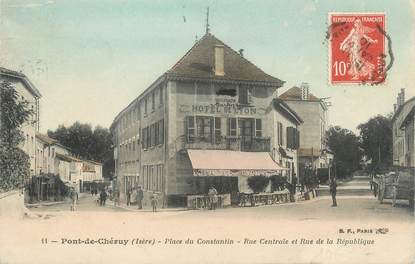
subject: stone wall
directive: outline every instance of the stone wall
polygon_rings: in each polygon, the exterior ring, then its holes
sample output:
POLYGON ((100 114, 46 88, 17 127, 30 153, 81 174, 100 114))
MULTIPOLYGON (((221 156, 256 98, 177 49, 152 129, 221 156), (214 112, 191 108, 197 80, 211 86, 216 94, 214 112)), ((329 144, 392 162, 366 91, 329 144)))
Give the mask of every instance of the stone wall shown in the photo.
POLYGON ((24 205, 24 196, 22 192, 20 191, 12 191, 4 193, 0 193, 0 217, 1 219, 10 218, 15 219, 19 219, 23 217, 26 210, 25 206, 24 205))

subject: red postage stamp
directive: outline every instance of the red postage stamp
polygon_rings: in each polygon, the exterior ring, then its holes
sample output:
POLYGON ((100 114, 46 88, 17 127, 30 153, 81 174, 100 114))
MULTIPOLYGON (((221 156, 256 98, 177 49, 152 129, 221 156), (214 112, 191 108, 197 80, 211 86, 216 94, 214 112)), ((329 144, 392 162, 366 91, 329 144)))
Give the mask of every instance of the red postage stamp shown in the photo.
POLYGON ((329 13, 329 38, 329 72, 330 84, 334 85, 339 84, 379 84, 384 82, 386 77, 385 62, 385 13, 329 13))

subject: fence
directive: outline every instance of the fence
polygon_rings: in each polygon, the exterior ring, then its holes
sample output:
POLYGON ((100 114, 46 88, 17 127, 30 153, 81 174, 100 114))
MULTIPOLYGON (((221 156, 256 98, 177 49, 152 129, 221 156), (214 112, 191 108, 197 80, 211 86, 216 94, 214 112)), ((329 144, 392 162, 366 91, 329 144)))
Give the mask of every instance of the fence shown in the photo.
MULTIPOLYGON (((187 208, 190 209, 207 209, 211 208, 211 202, 209 196, 205 195, 190 195, 188 196, 187 197, 187 208)), ((217 195, 218 199, 217 208, 222 208, 226 206, 230 206, 231 202, 231 198, 230 194, 219 194, 221 195, 217 195)))
POLYGON ((284 191, 279 191, 271 193, 248 194, 241 193, 239 196, 239 201, 238 205, 242 207, 249 206, 267 205, 283 203, 287 203, 291 201, 290 196, 290 192, 287 190, 282 190, 284 191))

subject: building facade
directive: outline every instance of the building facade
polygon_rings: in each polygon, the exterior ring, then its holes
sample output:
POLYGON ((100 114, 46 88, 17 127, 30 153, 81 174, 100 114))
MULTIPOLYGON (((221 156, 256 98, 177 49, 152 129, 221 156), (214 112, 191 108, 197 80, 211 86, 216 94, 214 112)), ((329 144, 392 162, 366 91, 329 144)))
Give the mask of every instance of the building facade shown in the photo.
POLYGON ((265 73, 214 36, 208 33, 201 39, 167 72, 160 77, 136 99, 117 115, 111 127, 114 140, 115 174, 121 200, 125 202, 127 193, 138 185, 143 188, 145 196, 144 203, 148 203, 148 197, 154 192, 158 192, 164 206, 184 205, 187 194, 206 194, 209 187, 213 184, 220 193, 250 192, 246 182, 249 176, 284 174, 290 178, 293 174, 297 174, 295 140, 299 140, 298 125, 303 121, 285 104, 285 109, 281 107, 279 102, 274 103, 278 89, 283 85, 282 81, 265 73), (289 131, 289 140, 278 142, 277 119, 282 124, 284 131, 289 131), (285 154, 282 158, 281 149, 285 150, 285 154))
POLYGON ((397 102, 394 106, 394 114, 392 118, 392 127, 393 161, 393 165, 397 166, 414 167, 415 165, 415 138, 414 131, 415 127, 414 125, 415 103, 415 96, 405 102, 405 90, 401 88, 401 91, 398 95, 397 102))
POLYGON ((309 92, 309 88, 307 84, 304 84, 300 87, 294 87, 288 90, 278 97, 282 100, 296 112, 301 117, 304 122, 299 129, 302 136, 300 139, 300 146, 298 151, 299 163, 305 166, 311 166, 316 169, 321 168, 328 168, 332 163, 334 156, 333 154, 327 146, 326 133, 328 126, 328 107, 326 102, 310 93, 309 92))
POLYGON ((11 83, 17 92, 19 96, 19 100, 28 102, 29 106, 33 113, 28 121, 23 124, 21 129, 24 137, 24 141, 20 145, 21 149, 27 154, 29 155, 30 161, 30 172, 32 176, 35 175, 38 166, 37 162, 43 162, 38 160, 36 156, 38 149, 36 145, 36 134, 39 130, 40 126, 40 101, 41 95, 37 88, 31 82, 23 73, 18 72, 3 68, 0 67, 0 82, 6 81, 11 83))

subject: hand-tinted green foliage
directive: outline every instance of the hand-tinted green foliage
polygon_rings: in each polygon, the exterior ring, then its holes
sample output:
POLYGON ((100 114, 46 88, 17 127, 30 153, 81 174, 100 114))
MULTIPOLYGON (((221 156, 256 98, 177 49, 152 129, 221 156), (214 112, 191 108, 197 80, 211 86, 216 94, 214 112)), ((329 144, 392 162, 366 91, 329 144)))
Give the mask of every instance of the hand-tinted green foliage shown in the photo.
POLYGON ((327 133, 328 147, 335 153, 334 164, 334 168, 337 178, 344 178, 351 175, 353 171, 354 171, 360 168, 360 164, 362 157, 362 152, 360 146, 359 138, 350 130, 336 126, 330 128, 327 133))
POLYGON ((363 150, 364 154, 368 160, 371 160, 372 168, 386 168, 392 164, 392 122, 390 117, 389 117, 379 115, 370 119, 365 123, 359 124, 358 129, 360 130, 361 146, 363 150))
POLYGON ((27 101, 20 101, 17 93, 13 86, 8 82, 1 82, 0 85, 0 165, 0 192, 7 191, 22 186, 24 179, 28 177, 30 172, 29 169, 30 165, 28 155, 23 152, 18 146, 24 139, 21 129, 22 125, 28 120, 32 114, 27 101))

